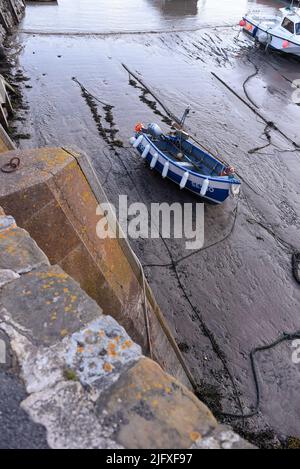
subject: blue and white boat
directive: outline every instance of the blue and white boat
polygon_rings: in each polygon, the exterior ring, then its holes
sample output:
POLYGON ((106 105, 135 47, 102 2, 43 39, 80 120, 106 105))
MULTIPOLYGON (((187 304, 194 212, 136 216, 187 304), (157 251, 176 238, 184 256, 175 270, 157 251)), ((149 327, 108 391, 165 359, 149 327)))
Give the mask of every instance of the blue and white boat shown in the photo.
POLYGON ((223 163, 217 159, 189 141, 189 137, 183 130, 177 130, 175 135, 165 135, 161 130, 157 124, 150 124, 147 129, 141 124, 137 124, 135 131, 135 135, 131 137, 130 142, 144 160, 149 164, 151 169, 156 169, 162 176, 162 178, 168 178, 174 182, 182 189, 187 189, 202 198, 212 203, 219 204, 224 202, 230 195, 237 196, 240 191, 241 183, 234 173, 234 168, 223 163))

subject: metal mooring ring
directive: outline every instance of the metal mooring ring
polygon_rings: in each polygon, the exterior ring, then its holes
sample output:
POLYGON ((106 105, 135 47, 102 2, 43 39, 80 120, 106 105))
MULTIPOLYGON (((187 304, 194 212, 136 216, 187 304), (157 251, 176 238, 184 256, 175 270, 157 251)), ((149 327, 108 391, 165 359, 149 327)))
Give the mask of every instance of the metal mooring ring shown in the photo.
POLYGON ((4 173, 11 173, 15 171, 19 168, 20 164, 20 158, 16 157, 13 157, 10 161, 1 167, 1 171, 4 173))

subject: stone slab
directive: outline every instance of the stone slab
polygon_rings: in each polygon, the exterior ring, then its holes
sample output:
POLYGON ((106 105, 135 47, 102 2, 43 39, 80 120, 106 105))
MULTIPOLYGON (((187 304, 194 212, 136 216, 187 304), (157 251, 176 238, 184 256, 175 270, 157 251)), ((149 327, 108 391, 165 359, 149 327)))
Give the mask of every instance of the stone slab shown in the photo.
POLYGON ((199 439, 192 447, 192 449, 219 449, 223 450, 234 449, 256 449, 253 445, 249 443, 242 438, 229 427, 224 425, 219 425, 216 429, 212 431, 210 435, 202 439, 199 439))
POLYGON ((78 284, 57 266, 44 266, 23 275, 17 281, 6 284, 0 291, 0 304, 9 314, 13 321, 29 331, 29 337, 34 344, 50 345, 56 343, 66 336, 79 330, 92 320, 101 317, 102 311, 96 303, 81 290, 78 284))
POLYGON ((48 258, 46 256, 39 248, 34 240, 29 235, 26 231, 20 228, 16 227, 14 219, 8 216, 0 217, 0 241, 1 245, 0 256, 0 269, 9 269, 19 274, 28 272, 35 268, 36 268, 43 264, 49 264, 48 258))
POLYGON ((20 277, 19 274, 18 274, 11 270, 7 269, 0 269, 0 288, 6 284, 20 277))
POLYGON ((210 411, 186 388, 174 378, 164 373, 157 363, 143 357, 138 363, 121 376, 116 385, 105 395, 101 395, 97 402, 97 412, 103 427, 114 428, 113 439, 126 448, 167 448, 172 449, 189 448, 193 443, 216 427, 217 423, 210 411))

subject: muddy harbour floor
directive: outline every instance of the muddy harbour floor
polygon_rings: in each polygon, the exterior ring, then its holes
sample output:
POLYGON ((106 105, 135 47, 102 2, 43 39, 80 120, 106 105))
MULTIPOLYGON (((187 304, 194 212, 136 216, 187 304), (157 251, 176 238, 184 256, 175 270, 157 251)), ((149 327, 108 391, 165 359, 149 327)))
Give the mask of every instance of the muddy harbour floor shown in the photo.
POLYGON ((221 413, 248 414, 254 407, 256 395, 249 355, 253 348, 274 341, 281 333, 300 330, 300 287, 293 278, 291 267, 291 252, 300 249, 300 205, 299 188, 300 168, 299 133, 300 107, 292 101, 292 81, 300 78, 300 61, 256 48, 236 25, 248 8, 256 8, 271 12, 283 3, 278 1, 196 1, 131 0, 127 6, 122 1, 86 0, 84 14, 80 9, 81 1, 62 0, 56 5, 28 4, 26 15, 17 32, 7 43, 9 60, 13 67, 8 73, 24 97, 11 130, 20 148, 43 146, 76 146, 88 153, 111 202, 117 204, 119 194, 127 194, 130 202, 189 202, 195 204, 197 200, 151 171, 129 147, 128 141, 136 122, 156 122, 168 132, 170 120, 160 105, 122 67, 123 62, 146 83, 174 114, 181 115, 187 105, 191 104, 192 111, 187 121, 188 130, 208 149, 236 167, 243 181, 242 192, 238 199, 229 198, 223 206, 205 205, 205 248, 186 258, 185 240, 131 240, 132 246, 144 265, 147 278, 170 325, 182 352, 200 388, 200 396, 221 420, 228 422, 251 440, 263 446, 277 446, 289 437, 300 438, 300 366, 292 363, 292 343, 287 341, 273 349, 256 355, 261 395, 259 415, 249 418, 226 418, 221 413), (255 113, 216 78, 212 71, 260 113, 255 113))

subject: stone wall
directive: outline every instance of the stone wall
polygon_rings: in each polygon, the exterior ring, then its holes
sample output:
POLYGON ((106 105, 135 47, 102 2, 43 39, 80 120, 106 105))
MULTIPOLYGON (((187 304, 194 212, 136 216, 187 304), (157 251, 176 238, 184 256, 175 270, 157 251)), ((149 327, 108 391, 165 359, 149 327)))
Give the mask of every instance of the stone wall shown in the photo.
MULTIPOLYGON (((21 403, 21 407, 35 423, 44 426, 47 432, 47 444, 52 448, 226 448, 252 448, 229 428, 218 425, 210 411, 184 386, 177 380, 164 372, 157 363, 143 356, 140 346, 131 339, 123 327, 109 315, 105 315, 100 307, 81 289, 79 285, 57 265, 50 265, 49 260, 25 230, 18 227, 13 217, 6 215, 0 207, 0 344, 6 348, 6 359, 0 362, 0 378, 3 371, 9 372, 13 362, 18 362, 17 371, 25 384, 27 394, 21 403)), ((7 430, 2 424, 1 430, 2 438, 7 430)), ((31 446, 35 445, 33 432, 31 446)), ((14 388, 7 393, 14 394, 14 388)), ((14 420, 15 411, 10 414, 14 420)))
POLYGON ((25 7, 25 1, 21 0, 0 0, 0 46, 4 39, 6 34, 13 30, 14 27, 18 24, 22 17, 24 13, 25 7))
POLYGON ((144 354, 149 356, 159 363, 161 367, 187 386, 191 386, 187 371, 180 360, 182 356, 174 339, 168 335, 168 326, 146 281, 145 284, 147 305, 148 331, 147 335, 144 302, 144 294, 141 270, 126 240, 117 238, 100 239, 96 232, 96 227, 101 215, 97 210, 99 204, 108 201, 87 157, 82 153, 60 148, 43 148, 34 150, 10 152, 0 154, 0 167, 6 164, 14 157, 19 157, 21 162, 18 170, 9 174, 0 172, 0 205, 15 218, 20 227, 26 229, 48 257, 51 264, 58 265, 80 284, 81 288, 108 314, 112 315, 131 335, 133 339, 141 346, 144 354), (152 343, 152 355, 148 343, 152 343))

